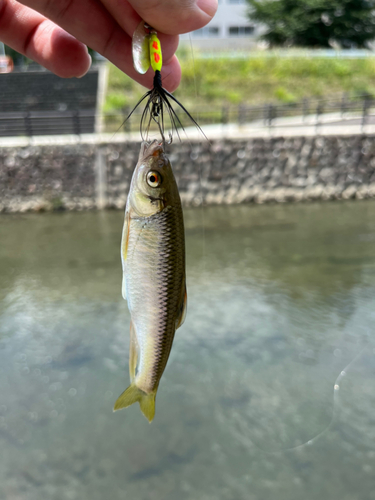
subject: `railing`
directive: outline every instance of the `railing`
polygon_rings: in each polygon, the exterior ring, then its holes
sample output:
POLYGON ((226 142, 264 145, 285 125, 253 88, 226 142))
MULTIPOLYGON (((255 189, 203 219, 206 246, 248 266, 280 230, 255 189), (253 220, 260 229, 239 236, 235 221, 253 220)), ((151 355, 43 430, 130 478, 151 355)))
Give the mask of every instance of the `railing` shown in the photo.
MULTIPOLYGON (((197 108, 189 108, 189 112, 199 123, 203 127, 207 125, 218 124, 226 125, 230 123, 242 126, 246 124, 256 127, 266 127, 315 126, 317 130, 323 125, 343 125, 358 124, 364 127, 371 119, 372 114, 371 110, 375 107, 375 99, 367 95, 352 97, 344 94, 335 98, 324 99, 306 98, 298 102, 281 104, 265 103, 254 105, 239 104, 238 106, 230 106, 224 105, 220 107, 204 106, 197 108)), ((124 132, 138 132, 142 110, 138 109, 134 112, 129 120, 125 121, 131 110, 130 108, 125 108, 122 113, 104 114, 103 119, 106 131, 115 132, 120 126, 124 132)), ((187 115, 175 106, 175 110, 183 126, 188 127, 192 125, 187 115)))
POLYGON ((95 110, 76 110, 72 111, 66 111, 58 112, 59 111, 3 113, 0 113, 0 137, 21 136, 54 135, 58 135, 71 134, 80 135, 84 133, 91 133, 95 132, 95 123, 96 115, 95 110))
MULTIPOLYGON (((326 99, 306 98, 298 102, 280 104, 264 103, 256 106, 241 104, 237 106, 230 106, 224 105, 220 107, 204 106, 188 109, 202 127, 220 124, 224 125, 233 124, 257 128, 288 127, 314 127, 318 133, 320 126, 358 125, 363 130, 367 124, 375 123, 375 100, 365 94, 354 98, 345 94, 338 97, 326 99)), ((95 124, 101 123, 101 132, 113 133, 117 131, 128 132, 138 132, 142 110, 138 109, 133 113, 130 119, 126 119, 132 109, 126 108, 119 112, 99 115, 93 110, 54 111, 34 112, 0 113, 0 137, 72 134, 78 135, 96 132, 95 124)), ((193 125, 184 112, 175 106, 175 110, 184 128, 193 125)), ((152 124, 150 130, 157 130, 156 125, 152 124)))

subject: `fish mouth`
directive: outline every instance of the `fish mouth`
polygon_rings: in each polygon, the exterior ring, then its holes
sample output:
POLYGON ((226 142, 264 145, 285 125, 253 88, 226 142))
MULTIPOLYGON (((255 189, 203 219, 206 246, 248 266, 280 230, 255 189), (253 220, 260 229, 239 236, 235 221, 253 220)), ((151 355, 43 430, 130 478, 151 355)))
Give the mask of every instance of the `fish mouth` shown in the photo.
POLYGON ((161 159, 161 155, 165 154, 164 153, 163 143, 157 140, 155 140, 150 143, 146 142, 142 142, 141 148, 139 156, 139 162, 143 162, 150 158, 155 157, 153 158, 161 159))

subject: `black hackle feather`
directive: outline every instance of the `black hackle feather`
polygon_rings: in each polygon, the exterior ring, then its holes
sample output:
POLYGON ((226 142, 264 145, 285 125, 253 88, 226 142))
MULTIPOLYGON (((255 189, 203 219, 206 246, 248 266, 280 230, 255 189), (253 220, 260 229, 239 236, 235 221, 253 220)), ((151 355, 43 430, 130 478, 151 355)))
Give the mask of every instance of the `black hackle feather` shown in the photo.
POLYGON ((170 143, 175 133, 180 140, 179 128, 185 130, 179 117, 173 107, 170 101, 174 102, 180 107, 206 139, 207 138, 200 126, 184 106, 169 92, 163 88, 160 71, 155 71, 153 83, 153 88, 144 94, 130 113, 125 120, 124 123, 129 119, 144 100, 147 99, 146 104, 141 116, 140 125, 140 131, 142 140, 147 140, 152 121, 157 124, 162 137, 163 142, 165 142, 165 116, 164 109, 166 109, 171 124, 170 143))

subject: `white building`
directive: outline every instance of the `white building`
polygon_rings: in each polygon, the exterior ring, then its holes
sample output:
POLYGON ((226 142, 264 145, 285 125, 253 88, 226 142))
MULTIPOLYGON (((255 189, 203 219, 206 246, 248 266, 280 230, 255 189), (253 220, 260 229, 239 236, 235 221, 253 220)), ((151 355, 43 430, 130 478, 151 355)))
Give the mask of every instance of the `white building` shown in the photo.
MULTIPOLYGON (((244 0, 219 0, 217 13, 209 24, 203 28, 191 33, 190 36, 194 44, 203 49, 224 49, 252 47, 256 44, 256 40, 261 32, 260 26, 252 22, 248 16, 249 4, 244 0)), ((189 39, 189 35, 185 34, 180 37, 183 42, 189 39)))

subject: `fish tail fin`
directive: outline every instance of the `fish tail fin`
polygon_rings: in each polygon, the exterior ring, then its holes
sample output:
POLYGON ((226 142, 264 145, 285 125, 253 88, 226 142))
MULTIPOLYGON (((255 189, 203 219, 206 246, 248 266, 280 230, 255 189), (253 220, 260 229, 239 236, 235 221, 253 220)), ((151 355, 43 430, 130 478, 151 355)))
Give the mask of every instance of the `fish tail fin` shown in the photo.
POLYGON ((152 392, 154 393, 147 394, 143 393, 144 395, 139 402, 140 406, 142 412, 149 421, 150 422, 150 424, 154 417, 155 413, 155 400, 156 392, 152 392))
POLYGON ((150 423, 153 419, 155 414, 155 401, 156 391, 149 394, 146 393, 140 389, 134 384, 131 384, 119 397, 115 403, 114 407, 114 411, 130 406, 138 401, 142 412, 149 421, 150 423))

